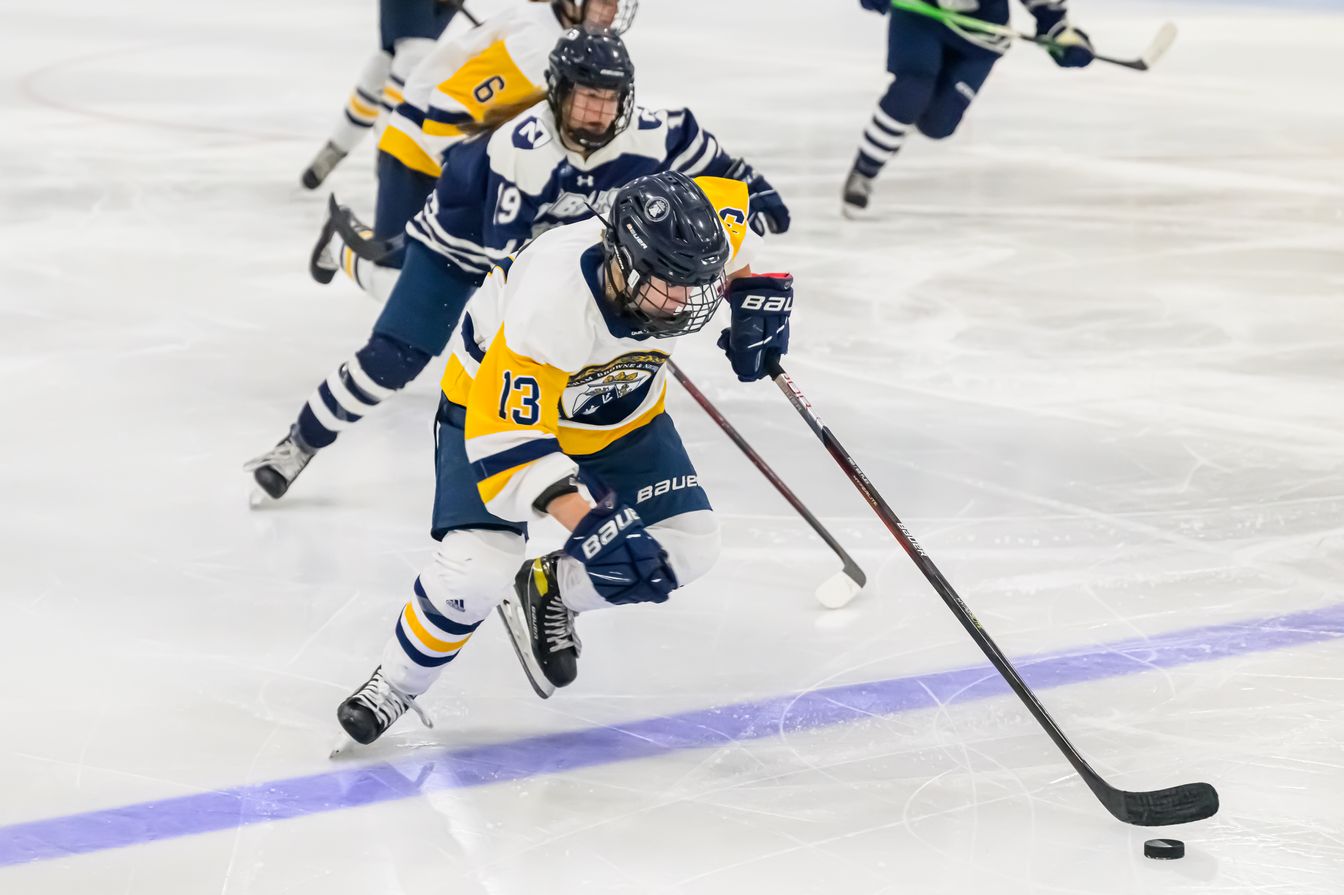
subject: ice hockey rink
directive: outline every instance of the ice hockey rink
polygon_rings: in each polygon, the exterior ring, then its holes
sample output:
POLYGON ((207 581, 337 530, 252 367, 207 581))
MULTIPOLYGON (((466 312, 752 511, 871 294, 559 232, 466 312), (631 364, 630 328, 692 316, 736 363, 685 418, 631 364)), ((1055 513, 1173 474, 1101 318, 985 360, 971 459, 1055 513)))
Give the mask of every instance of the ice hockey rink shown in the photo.
MULTIPOLYGON (((495 618, 422 701, 437 723, 430 731, 408 715, 377 745, 332 761, 336 704, 366 678, 430 547, 431 422, 439 367, 316 460, 283 503, 250 510, 241 464, 279 438, 315 384, 363 341, 377 309, 347 282, 315 286, 305 268, 326 195, 297 187, 374 39, 373 2, 53 1, 0 12, 0 372, 0 673, 0 893, 34 893, 895 893, 1338 893, 1344 886, 1344 349, 1344 119, 1338 114, 1344 4, 1073 0, 1073 17, 1106 52, 1134 54, 1168 18, 1181 36, 1155 71, 1058 70, 1038 48, 1017 46, 990 79, 961 132, 942 145, 914 138, 878 183, 875 221, 841 219, 838 188, 883 83, 884 23, 852 1, 645 0, 630 40, 643 105, 691 107, 704 124, 771 178, 793 210, 793 230, 766 243, 766 261, 798 278, 790 372, 1086 756, 1114 785, 1141 791, 1204 779, 1219 788, 1223 810, 1206 822, 1156 831, 1120 824, 1100 807, 775 388, 736 383, 708 332, 681 345, 677 359, 860 560, 871 584, 848 608, 828 612, 812 595, 839 563, 675 384, 670 405, 725 525, 725 552, 716 570, 663 605, 584 615, 580 680, 545 703, 533 695, 495 618), (1161 834, 1187 842, 1182 861, 1144 859, 1141 842, 1161 834)), ((372 211, 372 150, 367 144, 328 184, 363 213, 372 211)), ((505 3, 469 0, 478 15, 505 3)))

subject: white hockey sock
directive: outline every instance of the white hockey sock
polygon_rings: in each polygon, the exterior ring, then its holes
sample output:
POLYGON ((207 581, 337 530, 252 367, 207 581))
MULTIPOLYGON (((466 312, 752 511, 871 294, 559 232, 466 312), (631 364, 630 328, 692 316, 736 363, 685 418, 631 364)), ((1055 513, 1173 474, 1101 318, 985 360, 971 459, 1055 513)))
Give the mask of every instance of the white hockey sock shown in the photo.
POLYGON ((400 269, 382 266, 366 259, 360 258, 341 238, 339 234, 334 234, 330 249, 331 255, 341 270, 371 298, 380 304, 385 303, 400 276, 400 269))
POLYGON ((348 155, 370 131, 383 112, 380 101, 391 63, 391 57, 379 49, 366 63, 347 101, 341 118, 329 137, 329 141, 348 155))

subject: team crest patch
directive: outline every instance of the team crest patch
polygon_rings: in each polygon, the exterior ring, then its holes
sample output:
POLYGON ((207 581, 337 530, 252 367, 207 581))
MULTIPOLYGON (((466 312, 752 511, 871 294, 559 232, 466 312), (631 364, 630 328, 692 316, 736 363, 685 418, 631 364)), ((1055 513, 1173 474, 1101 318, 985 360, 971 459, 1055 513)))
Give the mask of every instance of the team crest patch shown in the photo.
POLYGON ((654 378, 667 361, 667 355, 660 352, 638 352, 624 355, 606 364, 587 368, 571 377, 566 389, 562 406, 563 415, 568 420, 595 425, 613 425, 621 423, 643 403, 654 378))
POLYGON ((646 203, 644 211, 646 216, 650 221, 657 222, 666 218, 670 211, 670 206, 666 199, 662 197, 653 197, 646 203))

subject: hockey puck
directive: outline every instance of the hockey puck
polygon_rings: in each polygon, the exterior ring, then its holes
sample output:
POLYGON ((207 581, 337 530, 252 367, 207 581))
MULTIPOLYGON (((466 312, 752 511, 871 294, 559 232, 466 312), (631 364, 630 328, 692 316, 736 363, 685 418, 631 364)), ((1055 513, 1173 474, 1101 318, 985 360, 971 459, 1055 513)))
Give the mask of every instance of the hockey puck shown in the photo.
POLYGON ((1185 845, 1181 840, 1173 839, 1153 839, 1145 842, 1143 851, 1146 857, 1159 860, 1172 860, 1182 858, 1185 853, 1185 845))

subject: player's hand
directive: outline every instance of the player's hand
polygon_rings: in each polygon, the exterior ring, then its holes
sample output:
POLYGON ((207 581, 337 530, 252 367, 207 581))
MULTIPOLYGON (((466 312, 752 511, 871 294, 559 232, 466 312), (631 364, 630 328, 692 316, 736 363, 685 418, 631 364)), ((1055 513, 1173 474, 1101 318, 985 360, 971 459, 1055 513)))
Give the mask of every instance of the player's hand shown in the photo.
POLYGON ((743 159, 736 159, 724 176, 741 181, 747 185, 749 198, 748 223, 757 234, 763 235, 768 230, 772 233, 783 233, 789 229, 791 218, 788 208, 772 185, 749 164, 743 159))
POLYGON ((747 182, 750 200, 748 219, 748 223, 758 234, 763 235, 767 229, 772 233, 783 233, 788 230, 791 222, 790 212, 780 196, 764 177, 754 173, 752 179, 747 182))
POLYGON ((614 604, 646 602, 662 603, 678 585, 665 551, 645 528, 637 512, 633 508, 614 503, 614 495, 608 495, 579 522, 564 545, 564 552, 583 564, 596 591, 605 599, 614 604))
POLYGON ((1044 35, 1060 46, 1047 48, 1050 55, 1059 67, 1087 67, 1094 59, 1094 52, 1087 33, 1070 25, 1065 21, 1060 21, 1044 35))
POLYGON ((726 291, 726 297, 731 309, 730 327, 722 332, 717 344, 724 351, 740 381, 754 382, 768 375, 767 357, 780 357, 788 351, 790 315, 793 303, 793 279, 790 274, 776 273, 740 277, 730 282, 726 291))
POLYGON ((861 6, 866 9, 881 13, 887 12, 891 7, 890 0, 859 0, 861 6))

